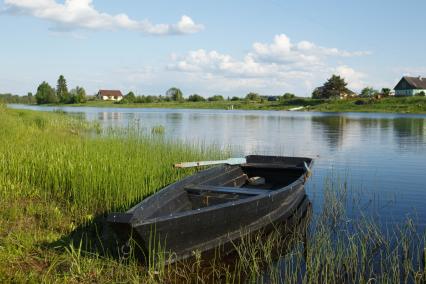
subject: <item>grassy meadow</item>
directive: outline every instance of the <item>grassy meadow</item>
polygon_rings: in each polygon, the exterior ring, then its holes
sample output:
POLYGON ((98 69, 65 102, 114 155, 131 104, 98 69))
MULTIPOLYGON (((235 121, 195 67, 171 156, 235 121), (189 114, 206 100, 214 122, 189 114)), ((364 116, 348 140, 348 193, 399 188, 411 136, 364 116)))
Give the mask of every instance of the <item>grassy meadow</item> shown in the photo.
POLYGON ((426 262, 425 235, 417 230, 414 220, 383 230, 374 220, 374 216, 366 216, 353 220, 347 216, 347 206, 356 207, 349 185, 334 178, 324 181, 322 212, 313 216, 310 209, 292 222, 279 225, 270 233, 261 232, 244 237, 240 243, 233 244, 233 252, 224 256, 220 250, 207 259, 194 251, 194 259, 168 265, 161 261, 161 249, 153 249, 153 257, 143 264, 132 256, 127 259, 117 257, 114 239, 103 219, 110 211, 122 211, 164 186, 192 173, 192 170, 175 170, 171 166, 174 162, 221 157, 226 154, 202 145, 185 145, 163 139, 164 128, 158 127, 142 134, 132 128, 105 132, 97 124, 70 117, 63 113, 47 113, 8 109, 0 105, 0 263, 0 282, 65 283, 292 283, 397 283, 401 282, 424 283, 426 279, 426 262))

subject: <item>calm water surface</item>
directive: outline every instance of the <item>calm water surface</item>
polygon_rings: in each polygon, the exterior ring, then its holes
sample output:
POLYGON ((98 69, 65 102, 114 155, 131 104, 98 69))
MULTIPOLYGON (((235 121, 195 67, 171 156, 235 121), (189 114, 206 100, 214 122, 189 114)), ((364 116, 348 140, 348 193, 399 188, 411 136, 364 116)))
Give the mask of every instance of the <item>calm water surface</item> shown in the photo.
POLYGON ((348 215, 355 219, 359 214, 352 207, 361 208, 385 224, 403 221, 409 217, 413 218, 423 228, 426 224, 426 130, 426 115, 342 113, 289 112, 277 111, 249 111, 154 109, 101 108, 89 107, 46 107, 15 105, 9 107, 48 111, 58 109, 84 116, 86 119, 99 121, 104 127, 136 125, 148 131, 154 126, 161 125, 165 127, 165 134, 167 138, 199 143, 212 144, 231 149, 233 156, 252 154, 267 154, 311 157, 315 159, 314 173, 307 185, 307 192, 314 205, 314 212, 320 212, 323 198, 323 189, 328 180, 347 181, 350 194, 356 201, 350 200, 348 204, 348 215))

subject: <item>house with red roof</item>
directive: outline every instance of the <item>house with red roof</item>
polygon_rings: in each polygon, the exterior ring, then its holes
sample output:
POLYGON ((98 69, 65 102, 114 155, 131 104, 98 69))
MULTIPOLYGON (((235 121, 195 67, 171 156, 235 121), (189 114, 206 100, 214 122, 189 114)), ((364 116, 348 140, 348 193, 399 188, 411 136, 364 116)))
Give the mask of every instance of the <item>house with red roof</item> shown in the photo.
POLYGON ((105 100, 115 101, 119 101, 123 99, 123 96, 120 90, 99 90, 99 91, 96 96, 98 99, 105 100))

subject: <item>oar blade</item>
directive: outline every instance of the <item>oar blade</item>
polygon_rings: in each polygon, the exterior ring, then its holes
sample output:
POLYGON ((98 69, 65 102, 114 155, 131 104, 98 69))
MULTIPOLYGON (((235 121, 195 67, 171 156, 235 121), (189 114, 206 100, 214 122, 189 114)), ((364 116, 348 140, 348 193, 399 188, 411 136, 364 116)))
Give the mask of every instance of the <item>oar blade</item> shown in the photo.
POLYGON ((248 163, 246 162, 246 158, 231 158, 227 160, 226 159, 226 164, 232 165, 236 165, 248 163))
POLYGON ((224 164, 235 165, 247 163, 245 158, 231 158, 227 160, 208 161, 188 162, 179 163, 174 165, 175 168, 185 168, 202 166, 211 165, 224 164))

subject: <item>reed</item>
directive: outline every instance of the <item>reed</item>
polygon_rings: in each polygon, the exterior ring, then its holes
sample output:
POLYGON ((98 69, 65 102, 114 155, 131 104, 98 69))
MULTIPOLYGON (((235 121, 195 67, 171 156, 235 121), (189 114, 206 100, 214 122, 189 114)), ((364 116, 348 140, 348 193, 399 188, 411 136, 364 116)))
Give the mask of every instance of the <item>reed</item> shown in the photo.
POLYGON ((358 220, 347 217, 347 207, 357 208, 353 191, 345 181, 332 176, 324 182, 322 212, 313 216, 309 210, 292 221, 274 227, 272 231, 243 235, 239 242, 232 245, 232 250, 218 249, 208 258, 195 251, 192 259, 167 265, 167 256, 159 243, 150 243, 151 251, 146 264, 141 263, 133 253, 121 257, 103 225, 103 216, 113 210, 123 210, 166 185, 190 174, 193 170, 175 171, 170 165, 179 161, 219 158, 223 155, 214 149, 200 145, 187 146, 167 140, 156 133, 143 133, 129 129, 102 131, 98 125, 59 113, 44 113, 10 110, 0 106, 0 263, 0 282, 130 283, 349 283, 394 282, 424 283, 426 279, 426 263, 425 234, 417 229, 415 220, 408 219, 405 223, 389 227, 379 226, 372 216, 363 215, 361 208, 358 220))
POLYGON ((184 160, 218 157, 218 152, 206 147, 190 147, 158 137, 143 135, 130 131, 124 131, 119 134, 113 131, 100 136, 87 134, 96 130, 96 126, 81 120, 65 116, 23 111, 3 110, 0 114, 0 170, 2 175, 17 183, 27 182, 38 189, 45 199, 53 198, 62 201, 68 206, 75 206, 83 211, 95 214, 113 210, 122 210, 166 185, 179 179, 191 172, 191 170, 174 170, 172 164, 184 160))

